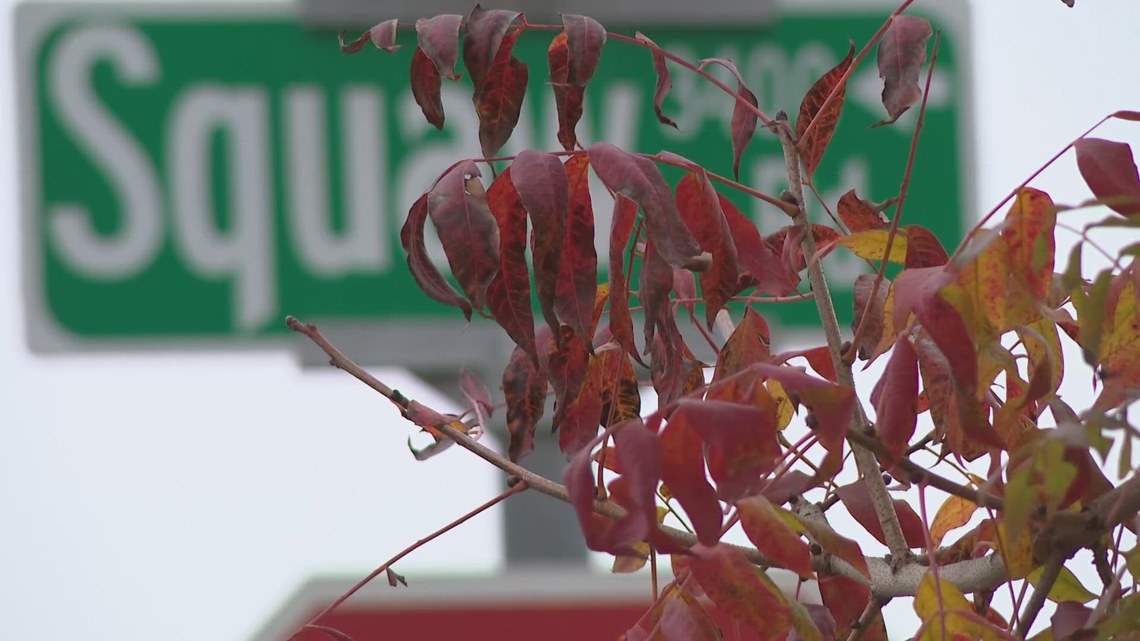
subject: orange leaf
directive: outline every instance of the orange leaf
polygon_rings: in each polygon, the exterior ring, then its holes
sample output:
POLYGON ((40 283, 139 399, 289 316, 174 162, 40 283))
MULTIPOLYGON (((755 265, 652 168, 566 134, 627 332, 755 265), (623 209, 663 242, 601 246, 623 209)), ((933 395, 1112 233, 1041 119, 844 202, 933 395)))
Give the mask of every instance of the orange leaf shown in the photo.
POLYGON ((854 52, 853 43, 845 59, 818 79, 805 95, 801 103, 796 123, 796 134, 804 168, 809 179, 819 164, 836 128, 845 98, 846 82, 839 84, 851 64, 854 52), (817 121, 808 137, 803 136, 812 121, 817 121), (827 98, 834 90, 835 94, 831 102, 821 111, 827 98))
POLYGON ((770 331, 764 317, 750 307, 746 307, 744 315, 741 321, 720 351, 712 380, 714 384, 735 374, 758 362, 767 362, 770 358, 770 331))
POLYGON ((1015 277, 1024 281, 1029 292, 1039 300, 1047 302, 1054 269, 1056 209, 1050 197, 1044 192, 1028 187, 1019 191, 1014 202, 1006 216, 1006 224, 1001 233, 1009 248, 1010 271, 1015 277))
POLYGON ((971 501, 957 496, 951 496, 941 505, 930 528, 930 536, 935 547, 940 546, 943 539, 948 532, 967 524, 977 509, 977 505, 971 501))

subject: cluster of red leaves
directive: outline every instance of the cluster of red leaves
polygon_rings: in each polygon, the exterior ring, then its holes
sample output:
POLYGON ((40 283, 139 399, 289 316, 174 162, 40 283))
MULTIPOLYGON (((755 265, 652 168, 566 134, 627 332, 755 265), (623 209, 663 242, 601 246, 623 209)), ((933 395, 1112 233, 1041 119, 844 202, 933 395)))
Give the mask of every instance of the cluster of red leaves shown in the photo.
MULTIPOLYGON (((766 236, 715 188, 704 168, 667 151, 650 158, 601 142, 582 149, 575 133, 589 79, 596 68, 608 33, 593 19, 568 14, 547 51, 563 153, 522 152, 485 188, 475 161, 454 164, 412 207, 400 235, 410 270, 426 295, 465 314, 487 313, 517 344, 503 375, 512 461, 530 453, 549 392, 554 395, 553 429, 568 460, 565 483, 589 548, 644 561, 651 549, 673 556, 678 578, 626 638, 720 638, 701 596, 766 639, 845 634, 871 598, 868 587, 847 577, 814 574, 809 541, 870 579, 867 562, 857 543, 783 506, 813 487, 829 486, 853 517, 878 541, 886 539, 864 483, 834 486, 856 400, 854 390, 839 384, 826 347, 772 355, 768 325, 750 306, 719 351, 711 382, 681 335, 677 311, 702 301, 708 329, 732 298, 750 289, 757 295, 783 296, 796 292, 805 265, 840 247, 870 262, 894 262, 903 268, 892 281, 864 274, 855 281, 855 352, 866 361, 891 353, 884 372, 870 395, 885 470, 907 457, 920 413, 929 412, 946 454, 969 461, 990 454, 996 473, 1008 453, 1009 469, 990 480, 1009 508, 998 522, 988 521, 943 553, 947 561, 1001 548, 1008 566, 1028 573, 1035 563, 1026 546, 1013 544, 1033 518, 1088 501, 1110 487, 1081 438, 1036 425, 1045 408, 1061 423, 1076 415, 1056 396, 1064 370, 1060 335, 1077 340, 1105 383, 1094 409, 1104 413, 1134 399, 1140 386, 1140 267, 1103 272, 1092 284, 1080 278, 1080 245, 1063 275, 1054 274, 1056 207, 1046 193, 1024 187, 996 230, 979 230, 952 258, 930 231, 917 225, 891 226, 881 206, 846 192, 835 207, 846 229, 811 225, 820 256, 803 256, 803 228, 787 226, 766 236), (727 506, 734 510, 751 542, 772 564, 820 581, 826 616, 790 601, 734 548, 721 544, 727 506), (599 283, 589 174, 592 169, 614 199, 607 282, 599 283), (794 469, 779 433, 800 409, 823 455, 813 476, 794 469), (659 496, 677 501, 700 543, 686 550, 663 532, 659 496), (458 289, 428 260, 424 237, 429 217, 437 231, 458 289), (646 366, 660 405, 642 418, 637 364, 646 366), (595 501, 603 496, 627 510, 615 522, 595 514, 595 501), (685 170, 672 189, 656 164, 685 170), (787 363, 802 356, 820 377, 787 363), (644 321, 641 346, 634 332, 634 310, 644 321)), ((518 120, 529 71, 511 52, 521 30, 517 13, 476 7, 466 19, 452 14, 416 22, 418 43, 411 70, 413 92, 429 123, 442 128, 441 79, 458 80, 459 31, 485 156, 497 154, 518 120)), ((889 125, 923 96, 918 82, 932 28, 924 19, 897 15, 879 42, 878 61, 889 125)), ((1127 144, 1084 138, 1075 144, 1078 166, 1098 201, 1124 216, 1101 225, 1135 227, 1140 219, 1140 181, 1127 144)), ((855 49, 817 81, 803 100, 793 132, 808 180, 819 165, 839 119, 855 49)), ((976 506, 950 501, 939 512, 929 532, 906 501, 894 502, 908 547, 920 548, 968 522, 976 506)), ((987 637, 987 625, 955 588, 928 577, 915 603, 926 622, 964 604, 960 634, 987 637)), ((730 60, 710 59, 730 70, 739 82, 731 121, 734 171, 757 126, 757 101, 730 60)), ((671 83, 663 51, 639 33, 635 40, 649 47, 658 81, 653 106, 661 123, 676 126, 660 109, 671 83)), ((388 20, 342 48, 353 53, 369 41, 393 51, 397 23, 388 20)), ((479 416, 491 408, 486 394, 470 382, 464 389, 479 416)), ((1116 117, 1138 121, 1140 114, 1120 111, 1116 117)))

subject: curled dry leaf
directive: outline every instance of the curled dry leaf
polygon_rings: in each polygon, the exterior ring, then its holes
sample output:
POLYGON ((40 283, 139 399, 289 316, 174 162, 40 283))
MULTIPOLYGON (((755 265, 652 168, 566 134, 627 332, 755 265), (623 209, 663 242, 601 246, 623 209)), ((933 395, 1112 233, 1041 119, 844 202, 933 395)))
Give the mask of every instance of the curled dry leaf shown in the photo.
POLYGON ((472 310, 470 303, 451 286, 431 261, 428 255, 424 238, 426 220, 428 216, 428 194, 423 194, 412 206, 400 234, 402 246, 407 256, 407 263, 409 270, 420 289, 430 298, 443 304, 459 308, 469 322, 471 318, 472 310))
POLYGON ((461 77, 461 73, 455 71, 459 55, 459 31, 463 17, 457 14, 445 14, 426 19, 418 19, 415 25, 418 42, 418 47, 434 64, 440 75, 450 80, 457 80, 461 77))
POLYGON ((442 104, 441 91, 442 80, 436 64, 432 62, 422 49, 418 48, 413 56, 409 73, 413 97, 419 106, 427 121, 438 130, 442 130, 445 120, 444 108, 442 104))
POLYGON ((890 221, 884 216, 880 207, 858 197, 854 189, 845 193, 840 198, 837 205, 837 213, 852 234, 868 230, 885 229, 890 226, 890 221))
POLYGON ((474 99, 477 105, 492 66, 501 52, 503 41, 511 25, 520 14, 512 11, 495 9, 486 10, 477 3, 467 18, 463 43, 463 56, 464 64, 471 78, 474 90, 474 99))
POLYGON ((758 121, 758 101, 756 96, 746 85, 736 65, 729 60, 722 58, 712 58, 701 61, 700 69, 710 64, 718 64, 729 70, 737 80, 737 97, 733 102, 733 110, 730 123, 730 131, 733 150, 733 167, 734 177, 739 181, 739 168, 743 151, 752 139, 758 121))
POLYGON ((389 52, 397 51, 401 47, 395 43, 398 23, 398 19, 390 19, 376 25, 361 35, 354 41, 346 43, 344 39, 344 32, 340 33, 338 37, 339 43, 342 53, 351 54, 359 52, 367 42, 371 41, 377 48, 389 52))
POLYGON ((654 94, 654 109, 657 119, 663 124, 677 128, 676 122, 664 115, 662 110, 662 106, 665 98, 672 87, 671 75, 668 69, 666 60, 659 46, 644 34, 637 32, 635 36, 637 40, 644 42, 650 50, 657 79, 654 94))
POLYGON ((890 117, 878 124, 884 125, 893 123, 922 97, 918 81, 921 68, 927 57, 926 46, 934 32, 928 20, 914 16, 898 15, 892 18, 890 25, 879 42, 877 61, 880 77, 885 80, 881 99, 890 117))
POLYGON ((453 274, 475 309, 481 309, 485 303, 487 291, 499 268, 499 233, 496 221, 490 210, 485 192, 480 179, 481 173, 473 161, 467 161, 457 165, 441 178, 428 194, 427 203, 428 214, 435 226, 453 274))
POLYGON ((845 99, 846 81, 844 77, 852 63, 854 52, 853 42, 844 60, 821 76, 812 86, 802 100, 795 126, 795 132, 803 166, 809 178, 813 175, 820 162, 837 126, 845 99), (807 131, 812 121, 818 121, 811 131, 807 131), (834 91, 834 96, 829 103, 827 99, 834 91), (804 138, 805 133, 811 134, 804 138))
POLYGON ((578 145, 575 128, 583 113, 584 86, 571 84, 569 80, 569 72, 570 56, 566 32, 561 32, 551 41, 547 54, 550 80, 555 100, 558 122, 557 138, 565 150, 570 151, 575 149, 578 145))

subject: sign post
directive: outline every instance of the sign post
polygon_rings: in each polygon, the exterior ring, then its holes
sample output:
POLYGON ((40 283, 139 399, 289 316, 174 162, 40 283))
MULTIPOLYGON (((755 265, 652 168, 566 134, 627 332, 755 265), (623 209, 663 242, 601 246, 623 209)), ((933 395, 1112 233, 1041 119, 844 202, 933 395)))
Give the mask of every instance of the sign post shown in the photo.
MULTIPOLYGON (((397 237, 407 208, 454 159, 478 155, 477 122, 464 84, 445 84, 443 100, 449 124, 441 133, 423 121, 410 91, 406 68, 409 51, 342 56, 329 33, 307 30, 289 5, 142 5, 33 3, 19 6, 17 19, 24 275, 30 345, 38 352, 211 343, 258 344, 284 336, 284 314, 406 330, 415 340, 383 354, 385 364, 407 364, 443 333, 461 338, 465 324, 459 314, 421 295, 405 266, 397 237)), ((795 111, 811 82, 846 55, 849 40, 865 42, 890 12, 884 4, 791 1, 768 25, 700 27, 654 26, 649 33, 662 47, 689 58, 725 57, 734 59, 766 112, 795 111)), ((579 137, 643 151, 670 150, 730 175, 729 100, 690 74, 677 72, 665 110, 679 127, 662 127, 652 115, 654 78, 647 52, 610 42, 588 91, 579 137)), ((964 16, 933 4, 937 25, 945 30, 907 208, 909 221, 926 225, 948 244, 958 241, 972 196, 969 171, 968 54, 964 16)), ((876 70, 868 64, 853 77, 841 123, 815 178, 829 206, 850 187, 869 200, 884 200, 897 192, 913 130, 904 124, 869 131, 882 116, 876 70)), ((534 68, 522 117, 504 154, 531 147, 555 148, 555 112, 544 70, 549 34, 525 33, 515 53, 534 68)), ((777 194, 783 186, 783 161, 776 139, 758 133, 745 154, 740 179, 761 190, 777 194)), ((787 329, 813 329, 819 324, 811 303, 766 307, 770 321, 787 329)), ((834 285, 840 310, 850 310, 850 280, 860 261, 835 251, 828 267, 844 274, 834 285)), ((747 201, 744 209, 769 233, 785 223, 777 209, 747 201)), ((631 31, 639 25, 606 23, 610 29, 631 31)), ((600 238, 609 224, 597 220, 600 238)))

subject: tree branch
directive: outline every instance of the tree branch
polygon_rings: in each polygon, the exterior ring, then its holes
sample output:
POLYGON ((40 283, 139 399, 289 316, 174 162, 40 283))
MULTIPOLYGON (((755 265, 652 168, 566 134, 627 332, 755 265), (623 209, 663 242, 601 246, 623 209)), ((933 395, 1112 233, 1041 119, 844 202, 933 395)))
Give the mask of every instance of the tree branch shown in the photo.
MULTIPOLYGON (((821 264, 817 259, 816 245, 804 205, 804 196, 800 168, 800 157, 786 113, 777 114, 776 127, 783 148, 788 179, 796 211, 793 224, 803 233, 801 243, 818 311, 839 384, 854 390, 855 386, 850 366, 843 358, 842 340, 834 305, 821 264)), ((867 485, 876 515, 881 524, 894 564, 910 559, 910 551, 889 494, 882 479, 882 471, 874 454, 854 441, 852 447, 858 469, 867 485)), ((864 410, 856 395, 855 411, 852 420, 851 430, 859 431, 869 424, 864 410)))

